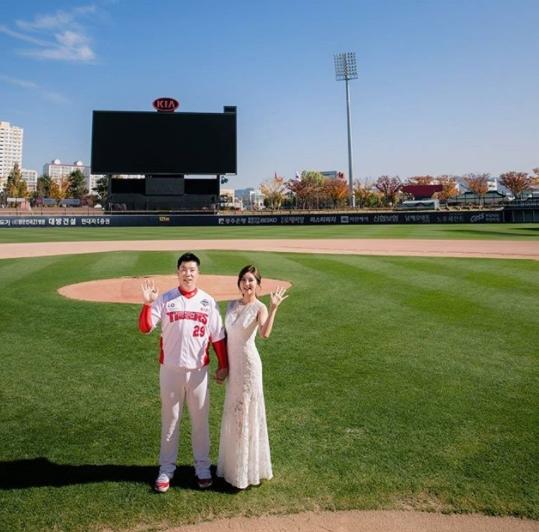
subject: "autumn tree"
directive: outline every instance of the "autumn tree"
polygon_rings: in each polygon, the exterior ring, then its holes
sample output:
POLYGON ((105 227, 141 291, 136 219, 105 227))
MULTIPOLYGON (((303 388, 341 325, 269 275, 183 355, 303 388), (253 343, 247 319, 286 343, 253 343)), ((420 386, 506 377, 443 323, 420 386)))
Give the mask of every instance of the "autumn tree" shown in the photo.
POLYGON ((368 182, 362 183, 356 180, 353 189, 357 208, 377 208, 383 206, 383 197, 381 193, 373 190, 373 185, 368 182))
POLYGON ((28 194, 27 183, 22 177, 22 173, 18 164, 19 163, 15 163, 12 170, 7 177, 7 181, 5 185, 5 193, 7 197, 20 198, 25 198, 28 194))
POLYGON ((500 183, 505 187, 510 190, 515 198, 520 198, 523 192, 530 188, 532 184, 532 179, 527 173, 523 172, 510 171, 500 175, 500 183))
POLYGON ((436 182, 443 186, 442 191, 436 193, 432 196, 439 200, 445 202, 450 198, 456 197, 459 193, 457 181, 455 177, 450 175, 441 175, 436 178, 436 182))
POLYGON ((300 178, 303 181, 310 184, 314 188, 318 187, 319 188, 323 185, 324 181, 324 176, 320 172, 311 170, 309 171, 303 171, 300 178))
POLYGON ((298 208, 307 208, 309 199, 311 194, 311 189, 309 183, 305 182, 300 179, 294 179, 287 181, 286 186, 295 198, 296 206, 298 208))
POLYGON ((366 206, 369 195, 373 192, 369 189, 372 188, 366 184, 359 181, 355 179, 353 186, 353 191, 355 199, 355 203, 358 208, 363 208, 366 206))
POLYGON ((63 177, 59 181, 51 180, 50 195, 53 198, 57 200, 62 200, 66 198, 68 192, 69 186, 69 180, 63 177))
POLYGON ((346 206, 348 200, 349 190, 348 185, 344 178, 338 177, 333 179, 329 178, 324 181, 323 186, 324 197, 325 197, 333 208, 346 206))
POLYGON ((283 203, 286 187, 284 177, 279 176, 275 173, 274 177, 261 184, 260 189, 266 201, 267 206, 271 209, 279 209, 283 203))
POLYGON ((298 208, 311 208, 318 207, 321 197, 323 197, 323 191, 324 177, 320 172, 314 171, 303 171, 299 179, 294 179, 290 180, 286 183, 286 187, 293 193, 296 199, 296 204, 298 208))
POLYGON ((464 180, 469 189, 475 194, 479 197, 480 204, 483 203, 484 196, 488 191, 488 183, 489 173, 470 173, 464 175, 464 180))
POLYGON ((308 171, 303 171, 301 175, 301 180, 306 182, 309 195, 309 200, 310 208, 319 208, 320 202, 324 195, 323 187, 325 179, 321 173, 317 171, 310 170, 308 171))
POLYGON ((534 176, 532 177, 532 181, 535 185, 539 186, 539 167, 532 169, 533 173, 534 171, 534 176))
POLYGON ((391 176, 384 175, 379 177, 374 185, 382 194, 386 205, 391 205, 395 203, 397 195, 400 190, 402 186, 402 182, 398 176, 391 177, 391 176))

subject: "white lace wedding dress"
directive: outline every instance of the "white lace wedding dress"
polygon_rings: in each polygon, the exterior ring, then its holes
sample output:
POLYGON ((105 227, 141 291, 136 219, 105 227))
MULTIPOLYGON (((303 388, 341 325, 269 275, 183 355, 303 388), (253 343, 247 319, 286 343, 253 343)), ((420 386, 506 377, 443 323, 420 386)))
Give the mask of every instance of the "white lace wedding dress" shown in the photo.
POLYGON ((229 370, 221 429, 217 474, 235 487, 243 489, 250 485, 258 485, 262 479, 272 479, 272 470, 263 391, 261 360, 255 344, 255 338, 258 327, 256 316, 262 302, 258 301, 245 305, 238 301, 229 302, 225 318, 229 364, 229 370))

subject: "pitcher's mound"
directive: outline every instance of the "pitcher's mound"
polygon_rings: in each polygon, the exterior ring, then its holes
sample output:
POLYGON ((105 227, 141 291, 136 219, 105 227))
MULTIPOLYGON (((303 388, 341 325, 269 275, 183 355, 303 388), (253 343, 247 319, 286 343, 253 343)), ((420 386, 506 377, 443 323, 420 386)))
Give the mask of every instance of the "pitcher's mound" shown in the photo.
MULTIPOLYGON (((144 279, 153 279, 160 294, 178 286, 178 280, 176 275, 149 275, 137 277, 126 277, 97 280, 69 285, 60 288, 58 292, 65 297, 73 299, 100 302, 143 304, 141 286, 144 279)), ((197 283, 199 287, 214 297, 217 301, 232 300, 240 297, 236 276, 216 275, 200 275, 197 283)), ((259 289, 259 295, 267 295, 278 287, 289 288, 291 283, 283 280, 269 279, 264 278, 259 289)))

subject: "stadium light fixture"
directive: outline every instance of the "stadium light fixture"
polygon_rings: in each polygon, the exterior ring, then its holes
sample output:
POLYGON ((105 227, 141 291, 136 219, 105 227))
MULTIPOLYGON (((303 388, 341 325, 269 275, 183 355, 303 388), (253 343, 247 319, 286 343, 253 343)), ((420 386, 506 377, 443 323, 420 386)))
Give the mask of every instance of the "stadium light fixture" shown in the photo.
POLYGON ((355 198, 353 190, 353 168, 352 145, 351 123, 350 106, 350 94, 348 82, 350 80, 358 78, 357 67, 355 52, 339 53, 334 55, 335 71, 337 81, 345 81, 346 91, 347 117, 348 149, 349 179, 349 191, 350 205, 355 209, 355 198))

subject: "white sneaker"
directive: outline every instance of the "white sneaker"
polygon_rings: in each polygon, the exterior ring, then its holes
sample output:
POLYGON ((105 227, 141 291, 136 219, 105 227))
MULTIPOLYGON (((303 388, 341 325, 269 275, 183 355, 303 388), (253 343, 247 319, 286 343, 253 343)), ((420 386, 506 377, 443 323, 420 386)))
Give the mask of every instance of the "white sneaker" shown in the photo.
POLYGON ((155 482, 154 487, 155 491, 159 493, 165 493, 169 490, 170 484, 170 480, 168 476, 164 473, 160 473, 155 482))

